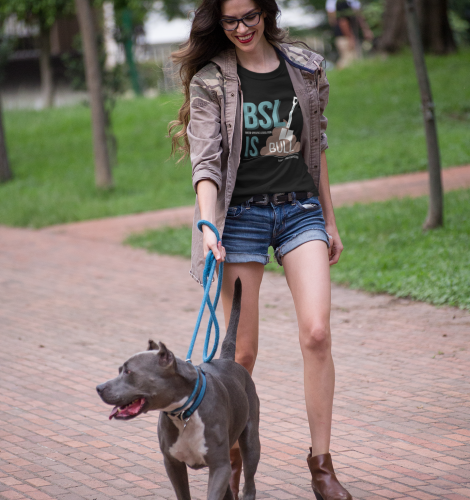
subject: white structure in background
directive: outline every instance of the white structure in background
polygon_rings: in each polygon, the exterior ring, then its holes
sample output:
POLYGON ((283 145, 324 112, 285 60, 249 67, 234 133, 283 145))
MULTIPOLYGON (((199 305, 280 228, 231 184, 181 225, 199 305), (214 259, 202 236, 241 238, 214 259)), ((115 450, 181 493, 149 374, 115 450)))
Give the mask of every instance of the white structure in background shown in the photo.
POLYGON ((104 35, 103 33, 106 56, 105 65, 107 69, 112 69, 119 63, 124 62, 124 58, 123 53, 115 39, 114 34, 116 27, 114 11, 114 7, 112 2, 103 2, 103 27, 104 35))
POLYGON ((150 45, 159 45, 178 44, 186 40, 189 36, 191 24, 190 19, 175 19, 168 21, 163 14, 157 11, 154 11, 149 13, 149 14, 144 25, 145 38, 145 42, 150 45))
POLYGON ((4 35, 9 36, 18 37, 35 36, 39 34, 39 26, 32 26, 27 24, 23 21, 18 21, 16 15, 10 15, 5 21, 3 25, 3 31, 4 35))
POLYGON ((322 12, 313 12, 307 9, 298 2, 291 2, 288 8, 281 8, 280 27, 285 28, 289 27, 303 29, 311 29, 315 28, 322 23, 325 18, 325 14, 322 12))

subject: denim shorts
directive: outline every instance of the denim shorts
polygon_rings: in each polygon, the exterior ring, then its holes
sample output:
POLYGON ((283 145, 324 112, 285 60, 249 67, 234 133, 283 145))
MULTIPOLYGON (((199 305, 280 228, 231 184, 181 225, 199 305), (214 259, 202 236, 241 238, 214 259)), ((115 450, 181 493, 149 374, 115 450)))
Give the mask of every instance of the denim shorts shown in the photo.
POLYGON ((329 239, 325 230, 325 223, 321 206, 317 196, 312 198, 297 200, 293 203, 287 203, 279 205, 270 204, 262 206, 245 203, 228 209, 222 239, 222 244, 227 252, 225 262, 232 263, 258 262, 265 265, 269 262, 268 247, 272 245, 277 262, 282 265, 281 258, 286 254, 306 242, 316 240, 324 241, 329 247, 329 239))

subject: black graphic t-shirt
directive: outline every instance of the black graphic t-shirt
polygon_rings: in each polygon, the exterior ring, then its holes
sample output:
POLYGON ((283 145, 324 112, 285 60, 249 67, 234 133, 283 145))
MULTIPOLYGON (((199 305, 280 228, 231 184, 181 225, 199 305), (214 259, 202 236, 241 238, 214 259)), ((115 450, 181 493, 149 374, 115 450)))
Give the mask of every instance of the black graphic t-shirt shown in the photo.
POLYGON ((230 205, 234 206, 242 203, 257 194, 270 194, 297 191, 307 191, 318 195, 317 189, 307 167, 300 149, 300 142, 303 124, 302 113, 289 76, 285 61, 281 58, 279 67, 270 73, 254 73, 238 65, 238 72, 244 97, 243 116, 244 122, 241 158, 235 186, 230 205))

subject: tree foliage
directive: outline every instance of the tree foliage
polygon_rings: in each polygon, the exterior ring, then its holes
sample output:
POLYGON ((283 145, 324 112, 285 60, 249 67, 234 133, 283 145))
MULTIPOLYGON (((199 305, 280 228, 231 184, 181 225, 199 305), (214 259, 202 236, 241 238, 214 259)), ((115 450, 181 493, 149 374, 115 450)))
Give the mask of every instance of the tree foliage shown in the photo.
POLYGON ((470 21, 470 0, 449 0, 449 8, 456 13, 463 19, 470 21))
POLYGON ((24 21, 29 24, 39 24, 41 29, 48 29, 53 25, 57 18, 64 15, 71 14, 74 10, 74 4, 73 0, 2 0, 0 3, 0 20, 15 14, 17 18, 24 21))
POLYGON ((195 8, 201 1, 181 0, 162 0, 161 5, 161 10, 169 20, 180 17, 181 18, 186 18, 189 11, 195 8))
POLYGON ((38 45, 40 49, 40 55, 39 60, 40 64, 41 82, 43 97, 43 106, 50 107, 53 103, 53 91, 54 87, 53 78, 53 73, 50 60, 50 31, 57 18, 72 13, 74 8, 73 0, 1 0, 0 7, 0 22, 12 15, 15 15, 17 19, 26 22, 27 24, 39 26, 39 30, 38 45))
POLYGON ((145 20, 145 18, 148 12, 153 9, 154 4, 154 0, 113 0, 114 9, 116 14, 116 21, 118 25, 122 24, 120 21, 121 17, 119 14, 126 10, 130 11, 132 14, 132 22, 134 26, 142 26, 145 20))

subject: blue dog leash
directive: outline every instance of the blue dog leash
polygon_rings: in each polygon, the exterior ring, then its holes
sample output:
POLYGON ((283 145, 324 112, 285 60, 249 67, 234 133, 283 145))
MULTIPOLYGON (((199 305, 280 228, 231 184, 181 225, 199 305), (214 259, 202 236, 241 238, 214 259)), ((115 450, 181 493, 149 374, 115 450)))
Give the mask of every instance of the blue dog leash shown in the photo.
MULTIPOLYGON (((187 354, 186 361, 191 363, 191 358, 203 314, 206 304, 207 304, 210 311, 210 317, 207 329, 203 352, 203 362, 207 363, 212 360, 217 350, 219 341, 219 324, 215 313, 220 295, 223 276, 223 261, 219 266, 218 283, 213 305, 210 299, 209 293, 217 262, 211 250, 210 249, 206 259, 203 275, 203 282, 204 294, 189 349, 187 354), (207 355, 211 334, 212 324, 214 324, 215 330, 215 338, 211 353, 207 355)), ((202 226, 206 225, 213 231, 217 238, 217 243, 221 240, 217 228, 211 223, 205 220, 200 220, 197 224, 198 229, 202 232, 202 226)))
MULTIPOLYGON (((218 348, 219 336, 219 326, 215 311, 219 300, 223 275, 223 261, 219 267, 219 272, 217 289, 213 305, 211 302, 209 293, 217 262, 211 250, 209 250, 206 260, 203 276, 204 295, 187 355, 186 362, 192 363, 191 357, 199 329, 206 303, 209 308, 211 316, 207 328, 203 352, 203 360, 206 364, 212 360, 218 348), (212 323, 215 327, 215 335, 214 344, 210 355, 207 354, 211 335, 212 323)), ((194 389, 184 404, 178 408, 169 412, 164 412, 169 416, 179 418, 184 422, 184 428, 189 419, 199 406, 204 398, 206 387, 206 377, 204 371, 199 367, 195 367, 197 374, 197 380, 194 389), (198 391, 200 384, 201 386, 199 393, 198 391)), ((206 225, 211 228, 217 238, 217 243, 221 239, 215 226, 211 223, 202 219, 197 225, 198 229, 202 232, 202 226, 206 225)))

